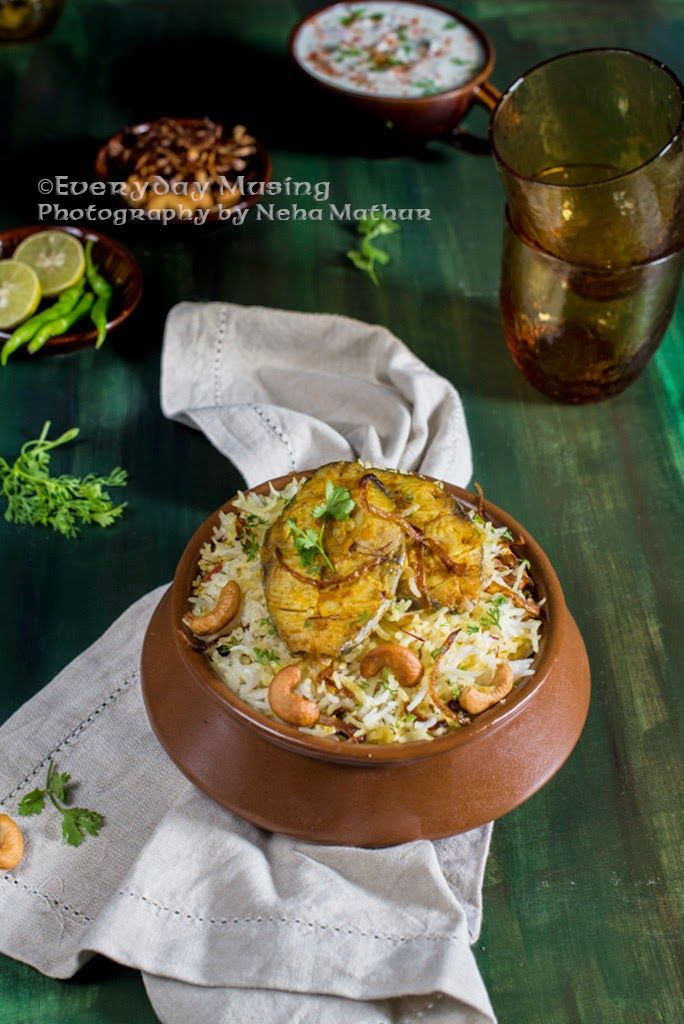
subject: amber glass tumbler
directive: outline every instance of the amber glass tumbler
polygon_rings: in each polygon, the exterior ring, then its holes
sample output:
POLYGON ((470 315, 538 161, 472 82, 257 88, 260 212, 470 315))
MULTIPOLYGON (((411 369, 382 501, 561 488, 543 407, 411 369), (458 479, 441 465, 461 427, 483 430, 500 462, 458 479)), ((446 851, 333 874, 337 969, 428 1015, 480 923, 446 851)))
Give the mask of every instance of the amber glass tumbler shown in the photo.
POLYGON ((590 266, 622 266, 649 261, 684 246, 684 89, 675 75, 664 65, 645 55, 621 49, 592 49, 562 55, 533 68, 512 84, 497 106, 490 127, 492 148, 504 183, 512 220, 524 235, 557 257, 590 266))
POLYGON ((619 393, 639 375, 659 343, 671 319, 684 266, 684 249, 655 260, 627 267, 602 269, 570 263, 547 253, 514 229, 507 211, 505 230, 501 294, 502 317, 508 347, 519 369, 536 388, 555 400, 573 403, 596 401, 619 393))

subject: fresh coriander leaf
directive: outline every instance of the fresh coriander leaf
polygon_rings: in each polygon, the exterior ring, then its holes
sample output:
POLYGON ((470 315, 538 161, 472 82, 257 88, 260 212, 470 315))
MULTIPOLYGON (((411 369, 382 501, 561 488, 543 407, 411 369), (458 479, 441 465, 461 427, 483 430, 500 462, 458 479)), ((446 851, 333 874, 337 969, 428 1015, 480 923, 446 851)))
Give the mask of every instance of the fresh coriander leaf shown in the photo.
POLYGON ((329 569, 334 572, 334 566, 326 554, 322 541, 325 522, 318 531, 311 528, 300 528, 293 519, 289 518, 286 522, 292 538, 293 544, 299 555, 302 566, 312 573, 320 573, 324 567, 319 562, 319 557, 329 569))
POLYGON ((259 619, 259 625, 266 629, 270 635, 276 635, 277 631, 273 622, 269 616, 259 619))
POLYGON ((500 535, 502 539, 507 539, 505 540, 513 541, 513 536, 511 532, 507 527, 500 535))
POLYGON ((70 809, 63 813, 62 826, 61 825, 63 839, 71 846, 80 846, 84 838, 81 831, 76 824, 75 815, 76 809, 70 809))
POLYGON ((338 521, 349 519, 351 513, 356 505, 349 489, 343 486, 334 486, 329 479, 326 483, 325 501, 314 508, 312 514, 313 518, 318 519, 326 517, 333 518, 338 521))
POLYGON ((476 634, 480 632, 480 625, 470 625, 466 627, 466 632, 471 635, 476 634))
POLYGON ((457 66, 464 66, 468 63, 466 59, 461 57, 455 56, 450 58, 450 62, 457 66))
POLYGON ((370 612, 367 610, 363 610, 358 616, 356 620, 356 624, 363 625, 369 621, 370 617, 370 612))
POLYGON ((90 836, 97 836, 104 824, 104 816, 97 812, 82 808, 76 808, 77 814, 75 820, 78 827, 90 836))
POLYGON ((18 814, 22 816, 27 816, 41 813, 45 805, 45 790, 37 788, 24 795, 18 806, 18 814))
POLYGON ((458 26, 458 22, 454 19, 450 19, 444 24, 443 28, 446 30, 450 30, 455 28, 458 26))

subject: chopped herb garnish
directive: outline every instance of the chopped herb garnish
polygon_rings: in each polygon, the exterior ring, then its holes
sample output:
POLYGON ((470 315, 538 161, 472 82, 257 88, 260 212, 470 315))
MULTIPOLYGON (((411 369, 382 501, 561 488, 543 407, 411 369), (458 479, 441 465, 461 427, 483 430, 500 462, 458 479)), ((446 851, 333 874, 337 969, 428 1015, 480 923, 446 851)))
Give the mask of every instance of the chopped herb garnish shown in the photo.
POLYGON ((97 812, 84 808, 68 806, 70 802, 68 790, 71 777, 68 772, 57 772, 53 761, 49 761, 45 787, 32 790, 23 797, 18 806, 19 815, 26 816, 40 814, 44 808, 46 796, 62 817, 62 837, 69 845, 80 846, 86 835, 97 836, 105 822, 104 816, 97 812))
POLYGON ((446 22, 443 26, 444 30, 450 30, 456 28, 458 25, 458 21, 451 19, 446 22))
POLYGON ((269 616, 259 619, 259 625, 263 627, 271 635, 276 635, 276 628, 269 616))
POLYGON ((253 647, 253 654, 256 661, 263 665, 279 662, 279 657, 273 650, 257 647, 253 647))
POLYGON ((367 610, 363 610, 358 616, 356 620, 356 624, 363 625, 369 621, 370 617, 370 612, 367 610))
POLYGON ((294 546, 299 555, 301 565, 311 574, 320 574, 325 565, 334 573, 334 567, 323 547, 323 534, 325 527, 325 521, 318 530, 311 528, 300 528, 293 519, 289 518, 287 523, 294 546), (322 559, 323 565, 318 559, 322 559))
POLYGON ((457 66, 463 66, 468 64, 468 61, 461 57, 455 56, 450 58, 451 63, 457 66))
POLYGON ((513 541, 513 536, 509 529, 507 527, 500 535, 502 539, 507 539, 505 540, 513 541))
POLYGON ((345 27, 353 25, 355 21, 363 17, 365 13, 365 8, 358 8, 340 19, 340 24, 345 27))
POLYGON ((427 96, 436 94, 440 91, 438 86, 432 79, 421 79, 414 84, 421 90, 421 96, 427 96))
POLYGON ((531 564, 529 560, 527 559, 522 559, 520 563, 520 566, 524 569, 529 569, 531 568, 531 564))
POLYGON ((348 519, 356 504, 348 488, 341 486, 334 486, 332 482, 326 480, 325 501, 314 508, 312 515, 314 519, 331 518, 340 521, 348 519))
POLYGON ((258 515, 252 513, 247 515, 243 521, 243 531, 240 540, 241 545, 247 557, 247 561, 252 561, 259 552, 261 545, 255 534, 256 526, 265 525, 266 521, 258 515))
POLYGON ((501 594, 497 594, 492 599, 490 606, 484 616, 480 617, 480 624, 482 628, 486 628, 494 626, 497 627, 500 625, 500 617, 501 607, 506 601, 506 597, 501 594))
POLYGON ((466 632, 471 635, 475 634, 480 632, 480 625, 470 625, 466 628, 466 632))

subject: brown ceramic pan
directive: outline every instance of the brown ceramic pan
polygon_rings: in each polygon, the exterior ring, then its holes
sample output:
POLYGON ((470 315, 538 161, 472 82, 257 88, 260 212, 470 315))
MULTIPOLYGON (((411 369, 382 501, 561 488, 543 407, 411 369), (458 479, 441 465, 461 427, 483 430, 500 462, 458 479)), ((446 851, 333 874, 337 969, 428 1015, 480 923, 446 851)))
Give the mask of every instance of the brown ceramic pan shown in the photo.
POLYGON ((343 99, 362 113, 382 123, 409 140, 420 142, 438 139, 456 147, 490 153, 489 143, 456 128, 474 102, 481 104, 490 112, 494 110, 502 93, 488 80, 494 65, 495 53, 491 40, 479 26, 453 10, 440 4, 411 0, 416 5, 442 11, 451 19, 459 21, 477 36, 484 47, 486 57, 482 69, 471 79, 456 89, 420 97, 399 97, 360 93, 337 87, 318 78, 309 72, 296 55, 298 37, 304 26, 326 9, 337 5, 339 0, 313 10, 298 22, 291 33, 288 44, 290 58, 309 81, 343 99))
MULTIPOLYGON (((47 231, 63 231, 77 238, 84 246, 89 240, 93 241, 93 260, 106 278, 114 287, 111 304, 109 308, 107 328, 108 336, 134 312, 140 301, 143 289, 141 271, 131 252, 117 241, 97 231, 70 226, 43 224, 10 229, 0 233, 0 258, 11 258, 18 245, 29 235, 47 231)), ((97 339, 97 329, 88 318, 84 317, 67 333, 48 339, 40 354, 60 353, 91 346, 97 339)), ((0 347, 12 333, 12 329, 0 330, 0 347)), ((20 359, 26 356, 26 348, 20 348, 11 359, 20 359)))
MULTIPOLYGON (((589 665, 581 636, 565 605, 561 587, 547 556, 522 526, 496 506, 486 503, 486 515, 524 541, 519 549, 530 562, 538 599, 545 598, 543 634, 533 676, 514 690, 506 702, 488 710, 463 729, 435 740, 401 744, 363 745, 308 735, 253 710, 217 678, 202 653, 190 649, 181 628, 201 547, 209 540, 220 513, 231 507, 229 502, 200 525, 184 551, 171 587, 156 609, 146 635, 142 658, 142 689, 148 716, 159 741, 178 767, 204 792, 224 806, 263 828, 310 841, 365 846, 385 846, 420 838, 434 839, 467 830, 508 813, 542 787, 563 765, 580 736, 588 710, 590 686, 589 665)), ((474 508, 474 497, 456 486, 445 486, 465 504, 474 508)), ((293 473, 272 482, 279 490, 293 477, 293 473)), ((267 482, 253 489, 259 494, 268 491, 267 482)))

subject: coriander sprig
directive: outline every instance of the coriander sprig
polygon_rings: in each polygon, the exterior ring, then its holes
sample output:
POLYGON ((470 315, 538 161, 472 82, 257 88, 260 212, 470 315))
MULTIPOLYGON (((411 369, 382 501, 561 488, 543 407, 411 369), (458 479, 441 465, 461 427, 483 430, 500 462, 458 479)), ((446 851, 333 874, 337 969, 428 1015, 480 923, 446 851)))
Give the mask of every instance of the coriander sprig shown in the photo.
POLYGON ((334 572, 334 567, 323 546, 323 535, 326 523, 322 524, 319 530, 311 528, 300 528, 292 518, 288 518, 287 525, 295 548, 299 555, 301 564, 311 574, 321 574, 323 567, 317 559, 321 558, 330 571, 334 572))
POLYGON ((397 223, 380 216, 370 216, 360 220, 357 226, 357 230, 363 237, 359 248, 347 250, 346 256, 356 268, 368 274, 375 285, 379 287, 380 283, 375 265, 384 266, 392 259, 388 253, 373 244, 373 240, 378 237, 394 234, 400 228, 397 223))
POLYGON ((7 501, 4 517, 8 522, 49 527, 71 539, 79 535, 84 525, 109 526, 123 514, 126 502, 115 506, 105 488, 126 486, 128 473, 117 467, 106 476, 89 475, 82 477, 66 475, 50 476, 50 463, 52 450, 75 439, 79 433, 78 428, 72 428, 53 440, 47 440, 51 422, 46 421, 39 437, 24 444, 15 462, 11 465, 0 456, 0 493, 7 501))
POLYGON ((68 806, 70 800, 68 789, 71 778, 70 773, 57 771, 54 762, 50 761, 48 766, 45 787, 32 790, 23 797, 18 806, 18 814, 22 816, 36 815, 42 813, 47 798, 62 817, 62 837, 69 845, 80 846, 86 835, 97 836, 105 822, 104 816, 98 812, 84 808, 68 806))
POLYGON ((323 537, 327 518, 343 521, 348 519, 356 505, 349 489, 343 486, 335 486, 329 479, 326 484, 324 501, 314 507, 311 515, 314 520, 323 520, 319 528, 301 527, 290 517, 286 522, 294 546, 299 555, 302 566, 311 574, 320 574, 325 566, 333 573, 334 567, 324 548, 323 537))

